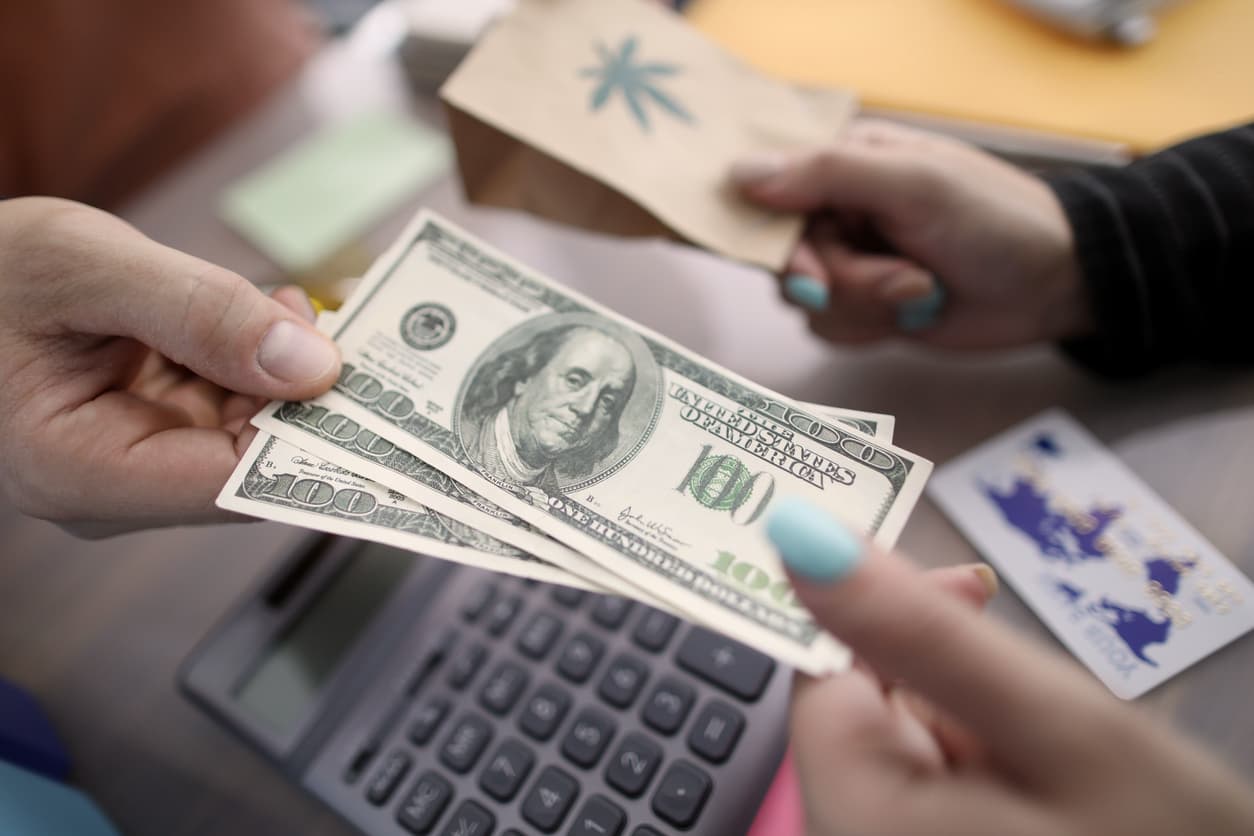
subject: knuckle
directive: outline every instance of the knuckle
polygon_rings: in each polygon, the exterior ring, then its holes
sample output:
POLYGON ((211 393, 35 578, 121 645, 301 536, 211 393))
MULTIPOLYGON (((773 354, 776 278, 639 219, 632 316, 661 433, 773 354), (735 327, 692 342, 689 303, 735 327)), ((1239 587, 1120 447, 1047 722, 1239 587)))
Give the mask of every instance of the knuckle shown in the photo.
POLYGON ((23 212, 13 220, 7 238, 14 252, 27 256, 39 255, 39 262, 76 261, 91 255, 102 234, 111 233, 118 227, 129 227, 123 221, 91 207, 71 201, 55 198, 29 198, 23 212))
POLYGON ((16 199, 12 202, 21 204, 17 210, 6 213, 0 225, 0 288, 8 298, 7 307, 22 309, 24 314, 36 314, 15 320, 17 326, 26 330, 42 328, 42 323, 57 320, 61 312, 97 301, 91 297, 107 297, 112 253, 120 234, 137 234, 127 223, 99 210, 68 200, 38 197, 16 199))
POLYGON ((4 245, 0 250, 4 255, 6 274, 13 272, 25 277, 22 287, 28 290, 45 289, 48 280, 57 280, 68 275, 73 264, 80 259, 81 242, 84 231, 83 218, 92 211, 78 204, 60 200, 40 200, 26 206, 26 211, 10 221, 6 219, 6 231, 4 245))
MULTIPOLYGON (((259 292, 245 279, 227 269, 207 264, 193 276, 186 293, 180 327, 182 333, 191 337, 190 344, 185 344, 183 350, 189 354, 195 352, 199 360, 217 365, 232 356, 234 348, 255 317, 257 303, 265 301, 259 292)), ((179 363, 185 363, 188 357, 171 357, 179 363)))
POLYGON ((903 155, 898 162, 901 181, 909 189, 909 209, 916 225, 920 225, 946 211, 953 192, 953 173, 943 162, 930 155, 912 155, 903 155))
POLYGON ((75 202, 58 198, 31 198, 24 201, 23 211, 16 221, 17 243, 24 239, 29 239, 33 233, 61 233, 68 236, 72 235, 83 228, 84 224, 98 214, 97 210, 75 202))
POLYGON ((811 157, 811 169, 815 175, 827 181, 831 181, 837 179, 843 171, 846 157, 842 149, 836 146, 829 146, 818 151, 811 157))

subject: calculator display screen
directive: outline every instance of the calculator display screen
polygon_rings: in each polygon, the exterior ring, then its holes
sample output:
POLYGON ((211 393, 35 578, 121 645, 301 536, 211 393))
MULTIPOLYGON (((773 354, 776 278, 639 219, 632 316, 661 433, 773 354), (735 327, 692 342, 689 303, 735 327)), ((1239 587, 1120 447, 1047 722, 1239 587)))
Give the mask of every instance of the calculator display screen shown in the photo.
POLYGON ((303 718, 346 652, 414 562, 414 556, 407 552, 377 544, 365 544, 330 583, 326 585, 263 656, 238 688, 236 696, 241 705, 260 722, 280 734, 290 733, 303 718))

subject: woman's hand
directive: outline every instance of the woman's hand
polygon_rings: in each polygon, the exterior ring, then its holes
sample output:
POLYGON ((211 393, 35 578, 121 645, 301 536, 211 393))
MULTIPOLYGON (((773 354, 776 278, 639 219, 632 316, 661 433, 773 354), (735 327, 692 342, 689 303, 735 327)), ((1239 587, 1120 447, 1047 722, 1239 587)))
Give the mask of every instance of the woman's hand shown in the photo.
POLYGON ((1092 329, 1091 312, 1079 277, 1071 231, 1057 198, 1041 180, 972 147, 947 138, 883 122, 856 121, 843 138, 829 148, 792 157, 771 155, 743 160, 731 172, 744 198, 766 207, 809 214, 808 231, 791 260, 783 285, 786 297, 808 309, 812 330, 832 341, 860 343, 905 333, 924 343, 951 348, 989 348, 1081 336, 1092 329))
POLYGON ((338 348, 311 326, 313 313, 305 296, 293 287, 268 298, 239 275, 153 242, 117 218, 79 204, 47 198, 22 198, 0 202, 0 488, 21 511, 56 522, 79 535, 100 536, 136 528, 226 519, 212 502, 242 454, 249 418, 268 398, 301 399, 317 395, 335 383, 340 367, 338 348))
POLYGON ((1075 667, 988 620, 950 594, 938 594, 937 584, 901 557, 867 545, 817 508, 797 502, 777 506, 767 526, 800 596, 820 624, 851 647, 859 660, 852 670, 823 679, 799 678, 792 700, 791 737, 810 835, 818 836, 888 834, 953 834, 957 836, 1032 836, 1128 834, 1166 836, 1190 833, 1224 836, 1254 833, 1254 795, 1231 774, 1152 718, 1114 700, 1075 667))

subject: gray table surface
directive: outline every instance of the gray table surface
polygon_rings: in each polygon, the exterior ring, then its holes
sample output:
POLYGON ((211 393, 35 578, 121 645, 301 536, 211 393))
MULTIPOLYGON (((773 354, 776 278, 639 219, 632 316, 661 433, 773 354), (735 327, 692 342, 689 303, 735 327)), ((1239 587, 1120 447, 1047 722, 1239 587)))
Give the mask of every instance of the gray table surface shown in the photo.
MULTIPOLYGON (((530 265, 756 381, 796 398, 896 414, 898 444, 940 463, 1047 407, 1062 406, 1081 420, 1232 560, 1254 575, 1254 529, 1249 512, 1254 476, 1254 374, 1178 370, 1128 384, 1107 384, 1088 377, 1045 348, 981 357, 932 354, 899 345, 853 351, 833 348, 810 338, 799 315, 782 304, 768 275, 668 243, 615 241, 564 229, 510 213, 472 209, 463 204, 452 182, 433 185, 377 228, 366 244, 377 253, 418 204, 432 206, 530 265)), ((267 523, 143 532, 100 542, 81 542, 0 502, 0 674, 30 688, 47 707, 75 758, 75 782, 92 794, 126 834, 348 834, 350 830, 180 696, 175 688, 175 668, 221 614, 274 564, 274 556, 296 531, 267 523)), ((435 119, 432 103, 411 99, 392 64, 380 58, 387 37, 348 43, 330 49, 265 108, 122 213, 151 236, 266 282, 279 278, 274 267, 214 217, 214 198, 220 188, 319 125, 371 108, 405 108, 422 118, 435 119)), ((1254 780, 1254 712, 1246 696, 1254 673, 1254 640, 1247 635, 1138 701, 1137 709, 1198 739, 1254 780)), ((928 566, 974 561, 975 551, 925 498, 904 530, 899 546, 928 566)), ((1047 631, 1012 593, 1004 592, 991 604, 991 618, 1009 623, 1062 653, 1047 631)))

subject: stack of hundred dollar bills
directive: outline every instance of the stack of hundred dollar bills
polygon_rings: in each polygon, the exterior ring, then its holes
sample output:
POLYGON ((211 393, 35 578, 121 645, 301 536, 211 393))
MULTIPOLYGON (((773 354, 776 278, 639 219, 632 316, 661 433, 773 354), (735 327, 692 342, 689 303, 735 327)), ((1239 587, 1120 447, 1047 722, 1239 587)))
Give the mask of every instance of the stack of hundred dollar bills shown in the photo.
POLYGON ((257 517, 388 544, 425 555, 548 582, 630 596, 731 636, 800 669, 817 674, 847 666, 849 654, 799 604, 763 531, 773 503, 784 497, 804 497, 885 545, 895 540, 920 494, 932 464, 891 445, 892 417, 798 403, 754 384, 513 261, 437 215, 424 211, 368 273, 343 308, 318 322, 342 348, 343 371, 333 390, 306 403, 270 403, 253 421, 261 430, 217 500, 221 507, 257 517))

